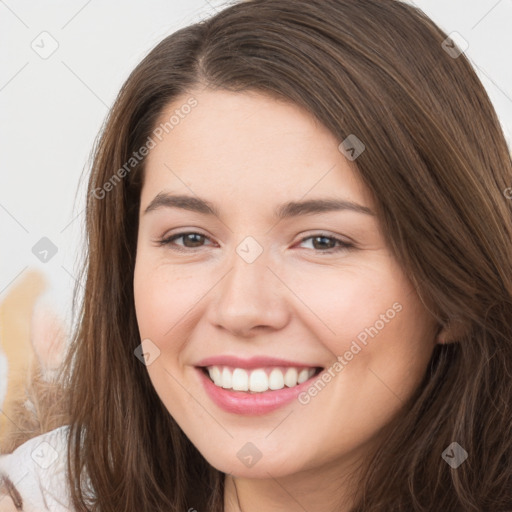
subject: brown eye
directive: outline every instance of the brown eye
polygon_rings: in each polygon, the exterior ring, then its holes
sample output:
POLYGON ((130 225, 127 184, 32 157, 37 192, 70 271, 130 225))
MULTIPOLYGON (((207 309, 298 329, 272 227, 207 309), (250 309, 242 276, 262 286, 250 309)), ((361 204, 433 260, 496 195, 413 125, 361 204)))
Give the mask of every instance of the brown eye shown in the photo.
POLYGON ((178 233, 166 238, 159 241, 159 245, 163 246, 166 245, 172 246, 173 249, 180 251, 201 247, 203 243, 207 238, 206 236, 199 233, 193 232, 187 232, 183 233, 178 233), (175 241, 181 239, 183 240, 183 244, 176 244, 175 241))
POLYGON ((187 233, 189 234, 182 235, 178 238, 183 238, 185 248, 186 247, 187 247, 191 248, 200 246, 206 237, 197 233, 187 233))
POLYGON ((354 245, 335 237, 323 234, 319 234, 311 236, 302 239, 301 242, 302 244, 308 240, 312 240, 312 248, 316 251, 322 253, 329 253, 342 251, 350 248, 354 247, 354 245))
POLYGON ((321 236, 317 236, 313 237, 313 247, 316 249, 331 249, 335 247, 336 246, 336 242, 333 238, 321 236))

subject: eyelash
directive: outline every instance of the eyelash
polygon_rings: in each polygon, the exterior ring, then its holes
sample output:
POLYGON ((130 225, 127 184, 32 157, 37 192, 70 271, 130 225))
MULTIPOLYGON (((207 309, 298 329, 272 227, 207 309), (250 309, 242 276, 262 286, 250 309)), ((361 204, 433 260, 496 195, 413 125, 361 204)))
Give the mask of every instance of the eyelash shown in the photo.
MULTIPOLYGON (((316 253, 331 254, 354 248, 355 246, 336 237, 323 233, 319 233, 302 238, 299 243, 303 243, 307 240, 317 238, 326 238, 334 241, 340 245, 336 248, 331 248, 327 250, 323 250, 313 249, 316 253)), ((172 243, 176 240, 192 234, 201 236, 207 239, 209 238, 199 232, 181 232, 160 240, 158 242, 158 246, 168 246, 173 250, 184 253, 193 251, 197 248, 184 248, 172 243)))

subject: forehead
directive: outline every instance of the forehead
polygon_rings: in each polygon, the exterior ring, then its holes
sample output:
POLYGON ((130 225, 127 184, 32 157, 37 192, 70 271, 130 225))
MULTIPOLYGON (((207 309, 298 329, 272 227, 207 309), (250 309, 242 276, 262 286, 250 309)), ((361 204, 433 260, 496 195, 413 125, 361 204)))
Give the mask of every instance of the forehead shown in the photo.
POLYGON ((278 202, 316 194, 347 198, 368 205, 372 203, 370 195, 360 180, 355 163, 348 161, 338 148, 340 141, 311 114, 298 106, 257 92, 236 93, 220 90, 203 89, 182 95, 165 108, 158 121, 160 139, 154 137, 156 144, 147 157, 141 206, 162 190, 184 191, 193 192, 204 197, 213 197, 220 201, 247 201, 258 198, 278 202), (195 104, 191 109, 183 106, 195 104))

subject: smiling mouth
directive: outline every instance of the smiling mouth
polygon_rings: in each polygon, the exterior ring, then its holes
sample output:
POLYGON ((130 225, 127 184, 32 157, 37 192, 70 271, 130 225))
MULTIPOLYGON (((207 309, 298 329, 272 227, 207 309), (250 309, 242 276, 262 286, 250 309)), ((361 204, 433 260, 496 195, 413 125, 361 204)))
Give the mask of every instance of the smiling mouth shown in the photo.
POLYGON ((285 388, 292 388, 303 383, 319 374, 324 369, 320 367, 281 367, 277 366, 248 369, 216 365, 200 368, 203 372, 217 387, 229 390, 236 391, 254 393, 263 393, 269 391, 276 391, 285 388))

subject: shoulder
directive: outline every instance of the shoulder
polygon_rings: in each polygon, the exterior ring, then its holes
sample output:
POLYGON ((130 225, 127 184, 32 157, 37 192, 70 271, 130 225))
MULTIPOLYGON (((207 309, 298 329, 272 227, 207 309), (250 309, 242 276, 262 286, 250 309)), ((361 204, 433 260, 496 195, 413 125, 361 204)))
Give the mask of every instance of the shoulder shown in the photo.
POLYGON ((19 512, 19 509, 17 509, 12 499, 8 496, 4 496, 0 495, 0 512, 19 512))
POLYGON ((70 510, 67 483, 67 450, 68 426, 63 426, 49 432, 33 438, 27 441, 16 449, 12 454, 0 455, 0 511, 21 510, 25 512, 38 512, 48 510, 58 512, 70 510), (6 493, 11 499, 4 497, 6 493))

